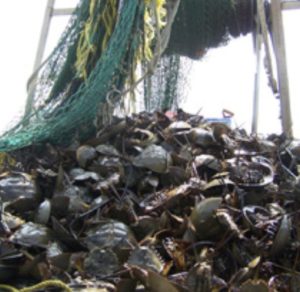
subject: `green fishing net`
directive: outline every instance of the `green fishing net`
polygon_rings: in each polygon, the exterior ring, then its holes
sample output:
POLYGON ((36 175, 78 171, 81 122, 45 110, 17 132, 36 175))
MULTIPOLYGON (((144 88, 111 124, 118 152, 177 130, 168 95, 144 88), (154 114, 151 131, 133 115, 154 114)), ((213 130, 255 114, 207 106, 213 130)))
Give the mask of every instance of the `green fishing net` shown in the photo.
MULTIPOLYGON (((95 121, 99 116, 107 114, 105 106, 109 103, 117 106, 121 99, 121 95, 128 80, 135 81, 127 77, 132 75, 140 48, 145 43, 145 0, 81 0, 55 49, 42 65, 39 71, 33 76, 26 109, 23 118, 0 137, 0 151, 8 151, 35 144, 48 142, 53 144, 68 145, 75 139, 83 141, 95 133, 95 121)), ((175 108, 182 95, 182 88, 181 83, 187 73, 182 61, 183 56, 198 59, 203 51, 211 47, 216 47, 228 40, 230 35, 236 37, 251 31, 253 26, 254 0, 181 0, 172 29, 167 49, 160 59, 151 75, 146 76, 143 81, 143 91, 144 109, 149 110, 175 108)), ((147 61, 143 59, 143 54, 139 54, 142 67, 147 68, 147 61)), ((170 3, 174 0, 167 0, 167 9, 170 3)))

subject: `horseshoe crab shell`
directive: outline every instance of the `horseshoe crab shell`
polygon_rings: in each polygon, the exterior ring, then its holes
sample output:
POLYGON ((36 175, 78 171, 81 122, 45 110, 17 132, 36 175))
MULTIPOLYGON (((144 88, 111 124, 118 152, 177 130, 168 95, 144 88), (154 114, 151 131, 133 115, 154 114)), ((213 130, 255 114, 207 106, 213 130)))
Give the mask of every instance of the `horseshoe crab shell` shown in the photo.
POLYGON ((163 147, 155 145, 152 145, 143 150, 141 154, 136 157, 135 158, 133 162, 134 166, 140 167, 147 168, 155 172, 160 173, 164 173, 168 171, 169 167, 172 163, 172 159, 169 153, 163 147))
POLYGON ((178 121, 171 123, 167 129, 168 131, 173 132, 178 132, 182 131, 189 130, 192 128, 190 124, 186 122, 182 121, 178 121))
POLYGON ((25 224, 10 237, 10 240, 14 243, 19 244, 23 246, 28 246, 45 247, 53 240, 53 236, 51 232, 51 230, 44 226, 30 222, 29 222, 25 224))
POLYGON ((290 242, 291 240, 291 233, 292 225, 291 220, 289 216, 285 214, 281 220, 281 222, 275 237, 274 240, 271 250, 271 255, 274 256, 281 252, 290 242))
POLYGON ((229 179, 225 176, 226 177, 219 177, 215 178, 209 182, 204 186, 203 191, 205 195, 215 195, 219 196, 224 195, 229 192, 233 191, 235 184, 229 179))
POLYGON ((264 159, 262 160, 257 157, 249 161, 241 158, 239 159, 234 159, 228 160, 230 172, 230 178, 239 186, 245 188, 264 187, 273 182, 274 174, 272 166, 267 163, 264 159))
POLYGON ((91 249, 95 247, 104 248, 108 247, 113 248, 131 248, 135 243, 135 238, 128 226, 121 222, 111 220, 110 222, 106 222, 98 227, 94 229, 89 230, 85 239, 85 243, 86 243, 89 249, 91 249))
POLYGON ((267 209, 260 206, 251 205, 247 205, 249 206, 245 206, 242 210, 243 218, 244 223, 247 228, 251 228, 254 231, 258 231, 257 225, 260 219, 261 220, 268 220, 270 216, 270 212, 267 209))
POLYGON ((152 132, 148 130, 136 128, 136 129, 133 130, 133 137, 128 140, 128 143, 132 145, 143 147, 143 148, 151 145, 157 142, 157 136, 152 132))
POLYGON ((87 257, 85 258, 84 263, 84 268, 87 273, 97 278, 102 278, 102 277, 110 275, 119 269, 120 266, 119 261, 117 256, 112 250, 108 248, 103 249, 97 248, 93 248, 95 249, 91 250, 87 257))
POLYGON ((268 287, 268 285, 265 281, 261 280, 247 280, 247 281, 243 283, 240 287, 240 291, 243 292, 266 292, 270 291, 268 287))
POLYGON ((160 272, 163 270, 164 266, 164 262, 161 258, 156 252, 151 249, 147 247, 139 247, 132 251, 132 252, 127 262, 129 265, 133 265, 148 269, 150 269, 156 272, 160 272))
POLYGON ((203 155, 196 156, 194 160, 194 162, 198 175, 202 178, 208 177, 209 178, 216 174, 216 173, 220 172, 222 168, 221 163, 217 158, 212 155, 205 154, 201 154, 203 155))
POLYGON ((87 145, 82 145, 84 146, 81 146, 77 149, 76 154, 77 161, 80 166, 80 167, 85 168, 92 160, 96 158, 97 154, 96 150, 92 147, 87 145))
POLYGON ((98 145, 95 149, 99 154, 106 156, 119 156, 120 154, 112 145, 102 144, 98 145))
POLYGON ((198 204, 193 210, 190 217, 192 223, 195 228, 197 235, 198 240, 212 238, 222 231, 222 226, 218 221, 215 215, 216 211, 220 207, 222 202, 222 198, 216 197, 218 198, 211 198, 205 199, 198 204))
POLYGON ((208 147, 214 145, 216 145, 216 142, 211 132, 201 128, 193 128, 189 133, 188 137, 190 140, 191 141, 197 145, 204 147, 208 147))
POLYGON ((12 173, 4 173, 0 175, 0 199, 4 202, 8 201, 12 201, 21 197, 32 198, 34 198, 36 194, 36 186, 31 176, 25 173, 14 172, 12 173))

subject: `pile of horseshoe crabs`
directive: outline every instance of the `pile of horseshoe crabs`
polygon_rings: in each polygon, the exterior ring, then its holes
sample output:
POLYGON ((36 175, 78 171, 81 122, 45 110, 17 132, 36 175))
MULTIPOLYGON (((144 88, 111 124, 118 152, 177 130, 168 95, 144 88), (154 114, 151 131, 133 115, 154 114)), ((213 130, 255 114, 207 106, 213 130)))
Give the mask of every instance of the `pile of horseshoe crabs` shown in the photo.
POLYGON ((170 117, 161 112, 150 113, 144 112, 125 118, 114 118, 109 126, 99 128, 96 135, 87 141, 74 143, 68 148, 56 147, 50 144, 31 146, 2 156, 0 179, 0 283, 13 285, 20 288, 48 279, 59 279, 68 284, 73 291, 134 291, 173 292, 196 291, 300 291, 300 181, 298 175, 300 144, 286 140, 284 135, 271 135, 267 137, 253 137, 241 129, 234 129, 222 123, 207 123, 202 116, 189 114, 180 110, 175 116, 170 117))

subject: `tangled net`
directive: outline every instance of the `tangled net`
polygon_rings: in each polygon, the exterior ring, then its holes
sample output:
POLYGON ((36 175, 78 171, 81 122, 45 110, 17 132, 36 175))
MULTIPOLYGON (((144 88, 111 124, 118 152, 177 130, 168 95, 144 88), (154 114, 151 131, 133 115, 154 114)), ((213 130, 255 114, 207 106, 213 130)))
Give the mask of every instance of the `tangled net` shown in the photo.
POLYGON ((112 113, 114 108, 126 94, 132 94, 137 83, 144 83, 144 103, 147 110, 175 107, 182 94, 180 83, 185 72, 181 55, 198 59, 207 48, 218 46, 227 41, 230 35, 235 37, 253 30, 253 17, 255 9, 253 0, 182 0, 178 8, 174 8, 174 3, 179 3, 178 0, 81 0, 55 49, 31 79, 28 101, 24 117, 0 137, 0 151, 8 151, 39 143, 49 142, 55 144, 69 145, 74 139, 85 140, 95 132, 95 120, 99 115, 103 118, 112 113), (167 36, 168 43, 165 49, 160 41, 169 24, 173 24, 167 36), (135 75, 138 64, 142 64, 145 74, 138 82, 135 75), (177 12, 175 19, 170 19, 170 13, 177 12))

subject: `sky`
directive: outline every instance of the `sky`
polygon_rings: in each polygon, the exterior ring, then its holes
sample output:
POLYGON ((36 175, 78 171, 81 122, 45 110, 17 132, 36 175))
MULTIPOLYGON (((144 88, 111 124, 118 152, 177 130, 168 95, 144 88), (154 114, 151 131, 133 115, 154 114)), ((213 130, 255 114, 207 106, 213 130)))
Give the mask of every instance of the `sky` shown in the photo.
MULTIPOLYGON (((254 76, 256 65, 256 61, 253 49, 252 36, 248 35, 231 41, 225 46, 215 49, 211 49, 200 61, 194 62, 188 79, 187 96, 182 108, 193 113, 200 111, 205 117, 221 117, 221 113, 224 108, 234 112, 234 125, 246 128, 249 132, 251 123, 254 83, 254 76)), ((0 50, 0 88, 1 92, 0 107, 0 131, 9 128, 10 121, 14 120, 22 113, 26 100, 26 83, 32 72, 47 0, 0 0, 0 30, 2 40, 0 50)), ((300 59, 299 55, 300 47, 300 40, 298 30, 300 26, 300 10, 284 12, 284 19, 286 43, 292 114, 295 136, 300 138, 300 120, 297 115, 297 110, 300 105, 300 86, 299 77, 300 59)), ((259 122, 258 133, 280 133, 281 129, 279 117, 279 101, 275 99, 267 85, 266 77, 262 68, 260 93, 259 122)), ((45 57, 51 52, 68 21, 68 17, 59 16, 52 19, 45 57)), ((78 0, 56 0, 56 7, 74 7, 78 0)))

